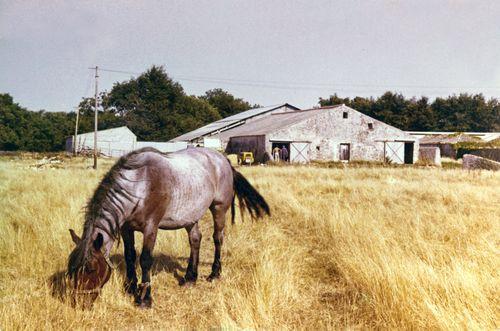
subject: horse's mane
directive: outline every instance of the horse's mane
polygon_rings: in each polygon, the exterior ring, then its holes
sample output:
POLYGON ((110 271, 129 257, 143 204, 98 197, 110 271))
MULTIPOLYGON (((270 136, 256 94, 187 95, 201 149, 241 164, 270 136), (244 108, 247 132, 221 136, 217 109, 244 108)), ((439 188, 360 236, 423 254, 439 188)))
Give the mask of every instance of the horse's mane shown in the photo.
POLYGON ((85 208, 85 219, 82 239, 70 255, 68 263, 68 275, 73 276, 81 266, 85 265, 90 254, 90 248, 92 244, 91 237, 94 229, 98 228, 106 233, 112 238, 119 239, 120 233, 119 217, 123 214, 124 210, 121 202, 123 198, 132 202, 135 197, 133 193, 129 191, 127 187, 123 185, 123 181, 131 181, 123 174, 122 170, 135 170, 147 165, 147 159, 138 157, 140 153, 149 152, 165 155, 156 149, 150 147, 146 147, 141 149, 133 151, 121 157, 111 168, 102 179, 98 187, 96 188, 92 197, 88 202, 85 208))

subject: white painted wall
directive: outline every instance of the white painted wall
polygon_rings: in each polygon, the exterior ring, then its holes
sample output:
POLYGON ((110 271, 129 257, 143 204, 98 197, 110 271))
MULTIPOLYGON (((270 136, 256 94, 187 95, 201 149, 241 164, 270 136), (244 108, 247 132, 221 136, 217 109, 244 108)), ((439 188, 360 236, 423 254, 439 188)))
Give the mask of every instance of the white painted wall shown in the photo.
MULTIPOLYGON (((136 136, 131 130, 126 127, 120 127, 111 129, 103 130, 97 132, 97 148, 99 152, 107 156, 115 157, 119 157, 135 149, 136 141, 136 136)), ((94 150, 94 132, 77 135, 77 151, 88 150, 94 150)), ((73 137, 69 137, 66 144, 66 149, 68 152, 72 152, 73 137)))
MULTIPOLYGON (((97 148, 100 153, 106 156, 115 157, 119 157, 139 148, 148 147, 152 147, 157 149, 162 152, 173 152, 187 148, 187 142, 156 142, 138 141, 134 133, 126 127, 121 127, 112 129, 102 130, 97 132, 97 148)), ((77 151, 80 152, 83 150, 94 150, 94 132, 89 133, 79 134, 77 137, 77 151)), ((69 137, 66 142, 66 151, 71 152, 73 151, 73 137, 69 137)))
POLYGON ((179 151, 177 150, 182 150, 187 148, 187 142, 153 142, 141 141, 137 141, 135 148, 136 149, 142 148, 145 147, 151 147, 165 153, 179 151))

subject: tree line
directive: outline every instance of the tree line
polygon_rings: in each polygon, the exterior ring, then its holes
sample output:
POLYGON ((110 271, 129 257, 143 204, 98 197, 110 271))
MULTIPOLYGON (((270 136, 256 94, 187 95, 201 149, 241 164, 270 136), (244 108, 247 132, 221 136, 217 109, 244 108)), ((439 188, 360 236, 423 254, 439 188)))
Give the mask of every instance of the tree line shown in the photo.
POLYGON ((335 94, 326 99, 320 98, 319 102, 321 106, 344 104, 369 116, 406 131, 441 131, 464 132, 495 132, 500 131, 500 101, 494 97, 488 100, 481 94, 472 95, 463 93, 445 98, 439 97, 430 103, 428 97, 412 98, 407 99, 401 93, 387 92, 377 98, 369 97, 342 98, 335 94))
MULTIPOLYGON (((102 92, 99 96, 99 114, 98 129, 101 130, 125 125, 134 132, 139 140, 150 141, 167 141, 177 136, 219 119, 260 106, 253 105, 218 88, 207 91, 203 96, 187 95, 180 84, 173 81, 162 67, 154 66, 138 77, 115 84, 109 92, 102 92)), ((9 151, 20 150, 42 152, 64 150, 66 138, 74 134, 76 116, 76 112, 62 112, 30 111, 15 103, 9 94, 0 94, 0 150, 9 151)), ((79 117, 79 133, 94 131, 94 98, 83 98, 78 107, 79 117)))
MULTIPOLYGON (((207 91, 203 96, 187 95, 181 85, 170 78, 163 67, 154 66, 136 78, 116 83, 109 92, 102 92, 99 97, 100 104, 98 129, 101 130, 126 125, 136 134, 139 140, 152 141, 167 141, 177 136, 214 121, 259 106, 235 97, 226 91, 218 88, 207 91)), ((404 130, 429 131, 500 131, 500 102, 496 99, 486 100, 482 94, 471 95, 463 94, 436 99, 432 103, 425 97, 408 99, 399 93, 387 92, 378 98, 341 98, 335 94, 325 99, 319 98, 319 105, 325 106, 343 103, 361 112, 404 130)), ((30 111, 17 104, 9 94, 0 94, 0 150, 11 151, 18 150, 43 152, 64 150, 66 138, 74 133, 76 112, 60 112, 30 111)), ((93 131, 94 109, 95 98, 83 98, 77 110, 80 118, 79 127, 80 133, 93 131)))

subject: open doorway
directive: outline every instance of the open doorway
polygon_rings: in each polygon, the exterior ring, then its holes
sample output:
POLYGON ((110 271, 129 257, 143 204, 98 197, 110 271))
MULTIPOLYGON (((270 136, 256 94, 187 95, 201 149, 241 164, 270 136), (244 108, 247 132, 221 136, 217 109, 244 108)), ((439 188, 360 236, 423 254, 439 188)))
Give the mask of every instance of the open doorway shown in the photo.
POLYGON ((288 162, 290 161, 290 143, 288 142, 272 142, 271 155, 273 160, 277 162, 279 161, 288 162))
POLYGON ((413 164, 414 144, 413 142, 405 142, 404 145, 404 163, 407 164, 413 164))
POLYGON ((349 161, 350 159, 350 144, 346 143, 341 143, 340 146, 339 157, 340 161, 349 161))

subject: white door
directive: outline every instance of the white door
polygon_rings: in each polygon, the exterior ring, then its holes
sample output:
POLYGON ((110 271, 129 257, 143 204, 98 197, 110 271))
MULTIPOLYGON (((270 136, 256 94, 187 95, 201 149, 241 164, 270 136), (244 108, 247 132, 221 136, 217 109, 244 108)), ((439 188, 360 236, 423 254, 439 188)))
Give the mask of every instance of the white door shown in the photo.
POLYGON ((306 142, 292 142, 290 145, 290 162, 305 163, 309 162, 309 158, 308 154, 310 143, 306 142))
POLYGON ((404 164, 404 142, 386 142, 385 149, 385 154, 386 162, 398 164, 404 164))

